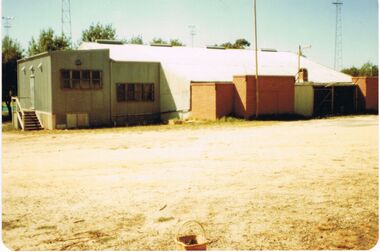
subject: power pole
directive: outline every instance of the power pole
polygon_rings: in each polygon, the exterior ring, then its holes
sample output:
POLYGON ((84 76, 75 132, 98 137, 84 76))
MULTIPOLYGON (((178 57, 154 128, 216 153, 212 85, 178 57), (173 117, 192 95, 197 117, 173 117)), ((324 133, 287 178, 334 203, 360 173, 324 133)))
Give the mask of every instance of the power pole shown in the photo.
POLYGON ((71 21, 71 15, 70 4, 70 0, 62 0, 61 19, 61 32, 62 36, 65 36, 70 42, 70 48, 72 44, 72 40, 71 21))
POLYGON ((188 27, 190 30, 191 42, 191 46, 194 47, 194 37, 196 34, 195 29, 195 25, 189 25, 188 27))
POLYGON ((336 19, 335 38, 335 50, 334 65, 334 69, 339 71, 342 67, 343 62, 342 49, 342 17, 341 12, 343 3, 342 0, 334 0, 336 1, 332 3, 336 6, 336 19))
POLYGON ((3 21, 4 19, 4 24, 3 24, 5 31, 5 36, 9 37, 9 31, 12 26, 11 25, 11 20, 15 19, 13 18, 15 17, 2 16, 3 21))
POLYGON ((256 93, 256 119, 259 115, 259 87, 258 68, 258 53, 257 34, 257 24, 256 5, 256 0, 254 0, 254 26, 255 30, 254 32, 255 50, 255 75, 256 93))

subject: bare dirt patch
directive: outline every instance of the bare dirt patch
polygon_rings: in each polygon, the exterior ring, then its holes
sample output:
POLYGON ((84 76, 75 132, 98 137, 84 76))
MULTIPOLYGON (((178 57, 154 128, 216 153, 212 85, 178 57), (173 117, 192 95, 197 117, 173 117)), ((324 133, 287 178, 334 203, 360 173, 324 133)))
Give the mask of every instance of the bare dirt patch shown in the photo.
POLYGON ((3 197, 2 201, 3 243, 14 250, 169 250, 176 249, 173 239, 178 223, 188 219, 195 219, 204 224, 211 243, 209 249, 369 249, 376 244, 378 237, 378 116, 356 116, 307 121, 222 124, 216 126, 194 127, 180 125, 175 127, 158 126, 127 129, 109 129, 23 133, 11 131, 3 133, 3 197))

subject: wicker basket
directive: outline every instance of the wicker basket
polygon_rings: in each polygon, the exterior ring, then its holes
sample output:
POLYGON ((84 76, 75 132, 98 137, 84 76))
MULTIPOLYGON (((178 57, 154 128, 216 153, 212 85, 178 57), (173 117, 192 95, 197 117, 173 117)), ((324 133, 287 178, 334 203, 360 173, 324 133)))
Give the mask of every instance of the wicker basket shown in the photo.
POLYGON ((177 245, 177 249, 180 250, 189 250, 193 251, 198 250, 207 250, 207 244, 208 242, 206 238, 205 230, 202 225, 198 222, 193 220, 189 221, 187 221, 180 225, 176 234, 175 241, 177 245))

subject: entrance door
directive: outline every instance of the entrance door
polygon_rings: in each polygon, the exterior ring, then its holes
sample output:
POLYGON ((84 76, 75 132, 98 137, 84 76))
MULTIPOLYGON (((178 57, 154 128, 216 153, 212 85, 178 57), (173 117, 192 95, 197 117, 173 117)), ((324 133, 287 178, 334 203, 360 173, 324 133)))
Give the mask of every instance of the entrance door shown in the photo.
POLYGON ((31 75, 30 78, 30 95, 31 107, 29 108, 34 109, 35 103, 35 97, 34 99, 35 89, 34 85, 35 83, 35 79, 34 75, 31 75))

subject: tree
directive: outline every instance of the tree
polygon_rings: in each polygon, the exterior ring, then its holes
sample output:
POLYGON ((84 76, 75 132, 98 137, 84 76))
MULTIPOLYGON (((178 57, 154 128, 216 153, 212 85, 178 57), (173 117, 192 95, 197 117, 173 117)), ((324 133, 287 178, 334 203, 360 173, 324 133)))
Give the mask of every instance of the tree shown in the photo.
POLYGON ((70 42, 64 35, 60 36, 54 35, 54 33, 53 29, 49 28, 46 30, 42 30, 37 41, 32 37, 31 41, 29 42, 28 55, 31 56, 40 53, 48 51, 62 50, 69 49, 70 47, 70 42))
POLYGON ((222 44, 219 46, 226 48, 226 49, 230 49, 234 48, 232 43, 231 42, 227 42, 222 44))
POLYGON ((94 42, 98 39, 112 40, 116 40, 116 31, 111 24, 105 25, 101 25, 99 22, 95 25, 91 24, 90 27, 82 32, 82 41, 87 42, 94 42))
POLYGON ((368 62, 364 64, 363 64, 361 68, 359 69, 353 66, 350 68, 342 69, 341 72, 348 74, 355 77, 356 76, 368 76, 366 77, 378 76, 378 66, 373 64, 369 62, 368 62))
POLYGON ((245 49, 245 48, 250 46, 250 43, 245 39, 237 39, 234 44, 234 48, 239 49, 245 49))
POLYGON ((170 45, 175 46, 186 46, 178 39, 171 39, 170 41, 170 45))
POLYGON ((238 39, 232 44, 231 42, 227 42, 220 45, 221 46, 227 49, 245 49, 245 48, 250 46, 250 43, 245 39, 238 39))
POLYGON ((8 117, 11 118, 11 105, 10 107, 11 100, 11 96, 17 94, 17 61, 23 57, 23 51, 20 45, 17 41, 12 40, 10 37, 7 36, 3 38, 2 45, 2 101, 5 102, 8 109, 8 117))
POLYGON ((131 39, 126 41, 126 43, 131 44, 136 44, 141 45, 143 44, 143 40, 141 35, 133 37, 131 39))
POLYGON ((355 77, 355 76, 359 76, 359 69, 357 69, 357 68, 353 66, 350 68, 343 69, 340 71, 344 73, 355 77))
POLYGON ((359 71, 360 76, 370 76, 368 77, 374 76, 378 76, 378 67, 369 62, 363 64, 359 71))
POLYGON ((161 38, 153 38, 151 42, 153 44, 168 44, 167 41, 166 41, 161 38))

